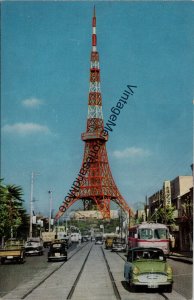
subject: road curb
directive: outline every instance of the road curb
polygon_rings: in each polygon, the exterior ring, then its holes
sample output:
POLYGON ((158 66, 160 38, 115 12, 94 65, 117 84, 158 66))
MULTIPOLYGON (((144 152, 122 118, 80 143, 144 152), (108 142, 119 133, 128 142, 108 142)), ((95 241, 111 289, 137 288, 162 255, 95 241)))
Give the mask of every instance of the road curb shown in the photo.
POLYGON ((191 258, 184 257, 172 255, 170 255, 169 258, 170 259, 182 262, 189 264, 193 264, 193 259, 191 258))

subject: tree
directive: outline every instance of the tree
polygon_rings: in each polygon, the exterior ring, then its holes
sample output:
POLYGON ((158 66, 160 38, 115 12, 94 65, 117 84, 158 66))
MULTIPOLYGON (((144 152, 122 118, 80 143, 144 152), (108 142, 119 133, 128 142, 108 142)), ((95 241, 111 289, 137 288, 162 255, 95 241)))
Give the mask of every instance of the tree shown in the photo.
POLYGON ((175 207, 171 206, 166 206, 168 207, 161 207, 157 209, 155 218, 158 222, 163 223, 167 225, 170 225, 175 223, 174 213, 175 211, 175 207))
POLYGON ((23 192, 21 187, 19 186, 13 185, 7 184, 9 185, 4 185, 1 179, 0 184, 0 200, 1 198, 0 207, 0 236, 5 236, 6 238, 16 236, 17 234, 17 229, 21 226, 22 222, 22 217, 24 213, 23 204, 23 192))

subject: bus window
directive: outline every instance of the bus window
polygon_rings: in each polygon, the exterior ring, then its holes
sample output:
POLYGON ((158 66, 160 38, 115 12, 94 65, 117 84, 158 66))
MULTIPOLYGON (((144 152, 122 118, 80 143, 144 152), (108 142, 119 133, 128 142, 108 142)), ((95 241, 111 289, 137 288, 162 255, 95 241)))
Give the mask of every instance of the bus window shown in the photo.
POLYGON ((129 231, 129 237, 133 237, 134 238, 136 231, 129 231))
POLYGON ((167 235, 167 230, 164 228, 157 228, 159 229, 155 229, 154 232, 154 238, 157 239, 167 239, 168 238, 167 235))
POLYGON ((139 231, 138 235, 140 239, 144 239, 145 240, 154 238, 153 237, 152 229, 142 228, 143 229, 139 229, 139 231))

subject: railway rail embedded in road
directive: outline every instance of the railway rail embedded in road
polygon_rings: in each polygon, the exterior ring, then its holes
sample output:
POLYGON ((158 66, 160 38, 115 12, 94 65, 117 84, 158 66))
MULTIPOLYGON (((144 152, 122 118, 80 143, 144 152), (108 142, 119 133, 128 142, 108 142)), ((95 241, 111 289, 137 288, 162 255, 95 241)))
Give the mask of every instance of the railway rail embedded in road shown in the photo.
MULTIPOLYGON (((65 261, 61 264, 59 265, 61 266, 59 266, 43 279, 36 285, 34 287, 21 297, 21 299, 24 299, 29 295, 37 288, 45 281, 57 271, 66 263, 65 261)), ((85 243, 85 244, 72 254, 68 257, 68 261, 69 260, 81 250, 89 243, 85 243)))

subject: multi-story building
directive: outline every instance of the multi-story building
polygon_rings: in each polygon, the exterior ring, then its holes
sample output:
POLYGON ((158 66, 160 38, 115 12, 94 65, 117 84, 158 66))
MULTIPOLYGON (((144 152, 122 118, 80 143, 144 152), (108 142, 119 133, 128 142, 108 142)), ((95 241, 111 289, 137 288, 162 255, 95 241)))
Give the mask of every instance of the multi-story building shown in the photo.
MULTIPOLYGON (((157 221, 157 212, 159 208, 164 208, 171 207, 175 208, 173 214, 175 221, 170 228, 176 240, 175 245, 176 248, 182 251, 191 251, 193 247, 193 176, 177 176, 176 178, 170 181, 164 181, 162 189, 161 189, 152 195, 148 198, 149 204, 149 219, 157 221)), ((165 219, 162 221, 165 222, 165 219)))

